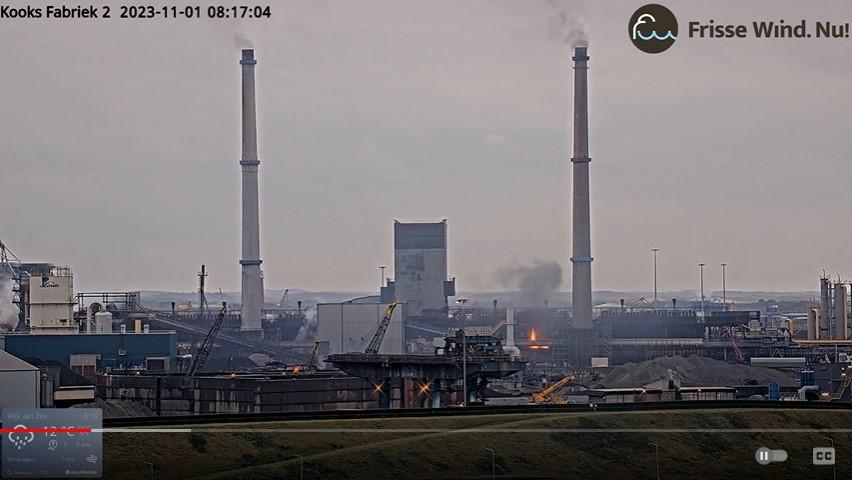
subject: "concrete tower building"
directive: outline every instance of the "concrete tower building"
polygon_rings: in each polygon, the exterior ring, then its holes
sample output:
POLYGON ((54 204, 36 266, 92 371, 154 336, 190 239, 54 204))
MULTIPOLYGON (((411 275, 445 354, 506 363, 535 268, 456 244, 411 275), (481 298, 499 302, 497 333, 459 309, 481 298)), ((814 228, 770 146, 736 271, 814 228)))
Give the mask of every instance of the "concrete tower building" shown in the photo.
POLYGON ((588 56, 586 47, 577 47, 573 58, 574 64, 574 126, 573 145, 574 155, 571 161, 573 165, 573 179, 572 258, 572 296, 573 328, 578 329, 589 329, 593 328, 592 319, 591 245, 590 236, 590 203, 589 166, 590 162, 588 142, 588 103, 587 86, 588 56))
POLYGON ((256 112, 255 93, 255 66, 254 49, 243 49, 240 63, 242 70, 242 158, 240 162, 242 173, 242 256, 240 263, 242 267, 241 290, 241 331, 262 333, 261 319, 264 302, 263 280, 261 270, 259 226, 258 173, 259 162, 257 152, 256 112))
POLYGON ((406 304, 406 316, 413 317, 436 315, 445 315, 448 307, 447 296, 455 296, 455 281, 447 277, 447 224, 446 220, 436 223, 405 223, 394 221, 394 280, 385 289, 383 297, 393 296, 396 300, 406 304))

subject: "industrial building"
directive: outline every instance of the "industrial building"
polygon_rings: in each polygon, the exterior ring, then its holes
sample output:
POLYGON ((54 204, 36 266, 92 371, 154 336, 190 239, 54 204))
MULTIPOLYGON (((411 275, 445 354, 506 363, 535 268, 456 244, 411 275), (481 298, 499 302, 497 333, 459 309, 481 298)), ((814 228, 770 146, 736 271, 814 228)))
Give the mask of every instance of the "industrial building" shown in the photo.
POLYGON ((7 408, 38 408, 40 404, 40 369, 0 349, 0 387, 0 409, 7 408))
POLYGON ((175 367, 176 355, 176 333, 172 331, 156 331, 147 333, 112 333, 44 334, 40 335, 18 334, 8 334, 0 336, 0 349, 21 358, 30 358, 45 361, 54 361, 68 366, 82 376, 93 379, 97 373, 115 370, 140 370, 167 371, 175 367))
POLYGON ((394 222, 394 279, 382 288, 381 296, 384 304, 395 300, 404 303, 407 317, 446 318, 448 311, 448 297, 455 296, 455 280, 447 275, 447 220, 435 223, 412 223, 394 222))
POLYGON ((852 285, 848 282, 844 282, 839 279, 833 283, 830 278, 822 277, 820 281, 820 301, 819 308, 811 308, 808 313, 808 339, 812 340, 827 339, 833 339, 844 340, 850 338, 848 319, 850 310, 850 289, 852 285))
POLYGON ((153 331, 141 321, 149 316, 138 311, 139 293, 74 293, 73 273, 69 267, 59 267, 49 263, 21 263, 3 244, 0 270, 13 281, 12 288, 20 315, 15 331, 0 332, 0 350, 3 354, 31 360, 38 363, 53 362, 66 366, 82 376, 93 380, 98 373, 119 369, 167 371, 175 366, 177 334, 173 331, 153 331))
MULTIPOLYGON (((16 331, 0 335, 0 371, 11 382, 27 383, 35 371, 35 403, 39 398, 39 369, 23 361, 56 362, 95 382, 102 398, 138 400, 159 414, 286 411, 484 404, 490 383, 529 369, 532 376, 579 371, 589 372, 660 356, 697 355, 746 364, 750 362, 815 369, 814 380, 806 386, 833 400, 852 396, 846 376, 849 365, 840 355, 852 352, 848 320, 850 306, 850 283, 821 278, 820 303, 807 311, 807 332, 799 332, 789 317, 763 318, 759 311, 733 311, 727 303, 697 306, 662 308, 657 304, 625 308, 625 303, 592 306, 592 266, 588 83, 589 56, 586 46, 574 49, 571 257, 571 308, 499 308, 495 299, 493 309, 449 304, 456 293, 456 280, 448 274, 448 222, 393 222, 393 277, 383 278, 379 294, 337 303, 316 304, 316 338, 301 334, 308 323, 300 303, 295 312, 265 306, 260 240, 259 175, 254 49, 243 49, 239 60, 241 76, 241 284, 239 314, 223 303, 219 315, 211 314, 205 295, 206 267, 200 270, 198 308, 145 309, 139 292, 75 292, 72 269, 48 263, 22 263, 0 243, 0 274, 11 279, 20 317, 16 331), (268 357, 254 365, 220 371, 202 370, 213 351, 221 357, 268 357), (325 355, 336 370, 319 369, 325 355)), ((673 388, 639 384, 635 388, 589 389, 582 394, 592 403, 629 402, 676 399, 733 399, 735 389, 725 386, 673 388)))
POLYGON ((455 295, 455 279, 447 276, 447 220, 431 223, 406 223, 394 220, 394 278, 386 281, 378 295, 359 298, 340 303, 321 303, 317 305, 317 341, 328 344, 328 352, 337 354, 363 351, 381 319, 383 311, 392 303, 397 302, 402 307, 395 310, 380 352, 384 354, 399 354, 408 353, 409 328, 427 328, 431 338, 445 335, 447 327, 453 324, 449 316, 448 297, 455 295))
POLYGON ((514 346, 504 346, 502 340, 490 334, 490 328, 483 332, 477 332, 475 328, 458 329, 453 335, 444 338, 441 346, 436 346, 434 355, 382 355, 368 349, 363 353, 349 353, 330 355, 327 360, 340 370, 354 376, 371 380, 382 395, 381 407, 393 408, 394 391, 399 395, 401 407, 418 407, 429 406, 436 408, 445 403, 466 405, 485 403, 489 381, 510 376, 523 370, 527 363, 514 346))
MULTIPOLYGON (((321 303, 317 305, 317 340, 328 346, 322 350, 332 354, 364 351, 382 319, 383 312, 388 308, 389 304, 377 303, 361 303, 355 301, 342 303, 321 303)), ((386 333, 378 353, 387 354, 406 354, 405 322, 405 308, 395 308, 386 333)))
POLYGON ((41 275, 30 276, 28 280, 28 320, 30 333, 34 334, 51 333, 77 333, 77 327, 73 320, 73 307, 75 303, 73 284, 73 275, 69 267, 55 267, 41 275))
POLYGON ((102 375, 97 378, 98 396, 112 400, 130 400, 144 405, 158 415, 180 415, 214 413, 253 413, 310 411, 378 408, 380 396, 370 381, 338 373, 321 373, 290 375, 280 371, 232 374, 211 374, 188 379, 181 375, 156 376, 146 375, 102 375))

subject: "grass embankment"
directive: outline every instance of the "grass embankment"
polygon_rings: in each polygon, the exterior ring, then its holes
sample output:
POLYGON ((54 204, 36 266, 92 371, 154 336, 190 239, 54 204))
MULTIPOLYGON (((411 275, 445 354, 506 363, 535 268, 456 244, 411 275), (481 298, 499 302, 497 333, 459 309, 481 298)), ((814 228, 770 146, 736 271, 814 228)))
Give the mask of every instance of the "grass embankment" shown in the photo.
POLYGON ((369 420, 298 421, 254 424, 194 426, 203 429, 225 429, 229 432, 106 434, 104 450, 106 478, 150 479, 148 462, 154 463, 156 479, 242 479, 299 478, 299 454, 303 457, 305 479, 418 479, 491 478, 491 448, 495 451, 496 478, 655 478, 656 470, 653 442, 660 447, 661 478, 813 478, 832 478, 832 467, 814 467, 811 463, 812 447, 829 445, 826 435, 833 438, 838 449, 838 478, 852 472, 852 433, 794 432, 747 432, 743 429, 852 429, 852 411, 754 410, 701 410, 701 411, 511 415, 369 420), (790 458, 784 463, 760 467, 754 460, 754 451, 761 446, 787 450, 790 458), (698 429, 723 431, 651 432, 623 429, 698 429), (321 432, 261 432, 265 430, 335 429, 321 432), (391 429, 435 429, 439 431, 395 431, 391 429), (243 427, 255 430, 250 432, 232 432, 243 427), (603 431, 565 431, 580 429, 603 431))

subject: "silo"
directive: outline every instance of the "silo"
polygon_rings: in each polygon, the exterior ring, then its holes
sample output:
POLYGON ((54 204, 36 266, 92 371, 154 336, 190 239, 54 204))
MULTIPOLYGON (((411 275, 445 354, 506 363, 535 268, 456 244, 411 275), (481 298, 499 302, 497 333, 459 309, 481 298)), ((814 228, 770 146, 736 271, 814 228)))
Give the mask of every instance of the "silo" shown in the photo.
POLYGON ((849 284, 839 282, 834 284, 834 327, 833 338, 838 339, 846 339, 848 330, 848 312, 849 284))
POLYGON ((819 339, 819 321, 820 315, 819 310, 815 308, 811 308, 808 312, 807 335, 808 340, 814 340, 819 339))

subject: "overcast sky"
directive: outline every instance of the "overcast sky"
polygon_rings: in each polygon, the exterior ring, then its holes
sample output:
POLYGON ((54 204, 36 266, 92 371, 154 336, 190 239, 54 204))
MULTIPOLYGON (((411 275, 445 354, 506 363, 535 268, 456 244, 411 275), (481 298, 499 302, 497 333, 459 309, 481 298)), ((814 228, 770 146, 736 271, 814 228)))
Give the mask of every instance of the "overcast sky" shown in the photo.
POLYGON ((378 265, 392 265, 392 220, 449 220, 449 267, 461 290, 496 289, 495 269, 540 259, 562 263, 568 291, 571 94, 570 50, 550 28, 560 11, 583 18, 590 40, 590 130, 594 289, 647 290, 652 287, 650 248, 658 247, 661 289, 698 288, 697 262, 708 263, 707 289, 720 289, 719 263, 728 262, 728 289, 815 290, 821 269, 852 276, 852 233, 848 191, 852 178, 852 40, 700 40, 686 38, 686 21, 714 19, 718 23, 747 23, 763 19, 852 21, 852 4, 845 1, 668 2, 680 22, 679 41, 662 55, 648 55, 634 48, 627 36, 628 18, 644 2, 616 1, 578 3, 537 0, 498 1, 272 0, 272 19, 235 21, 190 20, 32 21, 0 20, 0 188, 0 236, 22 259, 72 265, 77 289, 193 289, 200 264, 207 263, 212 288, 238 289, 240 238, 240 81, 236 35, 252 38, 257 50, 262 255, 267 288, 372 290, 379 284, 378 265))

